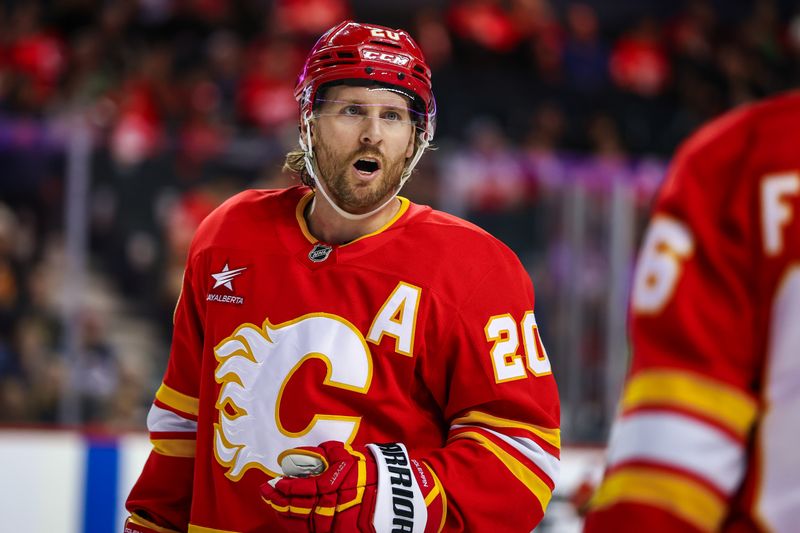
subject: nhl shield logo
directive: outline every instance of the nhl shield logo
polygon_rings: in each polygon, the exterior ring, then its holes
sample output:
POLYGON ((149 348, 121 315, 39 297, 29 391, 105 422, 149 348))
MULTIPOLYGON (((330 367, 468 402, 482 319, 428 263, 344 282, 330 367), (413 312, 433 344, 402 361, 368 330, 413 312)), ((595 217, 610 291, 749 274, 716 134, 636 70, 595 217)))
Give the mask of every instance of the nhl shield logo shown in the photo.
POLYGON ((325 261, 329 256, 332 250, 331 246, 319 243, 317 243, 313 248, 308 255, 309 259, 313 262, 317 263, 325 261))

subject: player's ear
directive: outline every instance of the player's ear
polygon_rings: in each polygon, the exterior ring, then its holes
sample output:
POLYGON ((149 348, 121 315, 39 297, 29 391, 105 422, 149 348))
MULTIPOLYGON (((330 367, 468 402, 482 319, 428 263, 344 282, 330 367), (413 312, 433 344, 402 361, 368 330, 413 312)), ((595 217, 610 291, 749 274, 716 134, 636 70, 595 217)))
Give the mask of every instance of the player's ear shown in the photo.
POLYGON ((415 146, 416 136, 416 127, 413 127, 407 147, 405 155, 406 158, 410 158, 413 155, 415 146))
POLYGON ((315 134, 314 119, 307 121, 301 121, 299 128, 301 136, 304 138, 306 137, 306 128, 309 126, 312 140, 315 138, 315 134))

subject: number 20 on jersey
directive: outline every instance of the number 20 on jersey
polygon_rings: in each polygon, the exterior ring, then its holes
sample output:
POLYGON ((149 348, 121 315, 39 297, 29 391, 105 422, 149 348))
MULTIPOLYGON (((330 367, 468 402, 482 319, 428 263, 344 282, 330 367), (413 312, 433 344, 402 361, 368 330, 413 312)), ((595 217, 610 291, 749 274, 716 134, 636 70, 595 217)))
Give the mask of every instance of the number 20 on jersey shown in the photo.
POLYGON ((511 314, 498 315, 490 317, 485 327, 486 340, 494 343, 490 349, 490 355, 496 382, 498 383, 527 378, 529 372, 536 376, 543 376, 551 373, 551 365, 540 337, 534 313, 527 310, 518 326, 511 314), (518 352, 520 345, 520 330, 522 339, 522 345, 525 354, 524 359, 518 352))

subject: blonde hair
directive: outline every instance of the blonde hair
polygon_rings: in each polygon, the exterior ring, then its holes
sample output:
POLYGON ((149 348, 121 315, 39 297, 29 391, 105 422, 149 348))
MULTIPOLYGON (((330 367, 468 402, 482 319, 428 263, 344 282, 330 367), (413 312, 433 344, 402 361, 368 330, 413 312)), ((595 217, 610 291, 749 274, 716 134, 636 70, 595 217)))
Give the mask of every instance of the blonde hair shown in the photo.
POLYGON ((315 186, 313 178, 309 174, 305 164, 305 154, 303 150, 298 149, 290 151, 286 154, 285 161, 282 170, 298 177, 302 184, 312 188, 315 186))

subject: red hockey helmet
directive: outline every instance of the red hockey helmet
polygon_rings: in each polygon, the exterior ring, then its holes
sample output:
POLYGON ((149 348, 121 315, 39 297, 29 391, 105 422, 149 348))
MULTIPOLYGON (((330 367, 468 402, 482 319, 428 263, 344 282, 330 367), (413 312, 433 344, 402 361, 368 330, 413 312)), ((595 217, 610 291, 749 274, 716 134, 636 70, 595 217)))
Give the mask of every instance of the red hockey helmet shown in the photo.
POLYGON ((310 115, 320 86, 334 82, 352 80, 363 82, 374 82, 380 85, 393 87, 411 98, 421 115, 418 127, 423 140, 430 141, 433 137, 435 122, 435 101, 432 93, 431 72, 419 47, 406 31, 376 25, 345 21, 327 31, 316 43, 307 57, 295 89, 295 96, 300 104, 301 118, 310 115))

